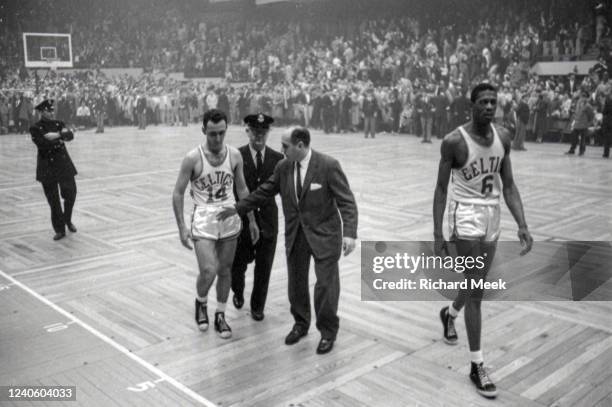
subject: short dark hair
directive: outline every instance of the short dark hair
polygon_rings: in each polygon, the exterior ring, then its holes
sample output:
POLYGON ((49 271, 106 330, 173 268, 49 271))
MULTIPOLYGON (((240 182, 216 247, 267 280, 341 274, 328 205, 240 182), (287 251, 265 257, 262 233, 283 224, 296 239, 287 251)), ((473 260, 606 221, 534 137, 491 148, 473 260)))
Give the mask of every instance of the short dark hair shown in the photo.
POLYGON ((203 120, 203 127, 206 128, 206 124, 210 121, 214 123, 218 123, 223 120, 227 124, 228 122, 226 113, 218 109, 210 109, 204 113, 203 120))
POLYGON ((290 137, 292 144, 296 145, 301 141, 304 145, 308 147, 310 143, 310 134, 308 130, 304 127, 297 127, 292 130, 290 137))
POLYGON ((474 103, 475 103, 480 93, 484 91, 492 91, 496 93, 497 93, 497 91, 496 87, 489 83, 484 82, 486 83, 480 83, 473 88, 470 95, 470 100, 474 103))

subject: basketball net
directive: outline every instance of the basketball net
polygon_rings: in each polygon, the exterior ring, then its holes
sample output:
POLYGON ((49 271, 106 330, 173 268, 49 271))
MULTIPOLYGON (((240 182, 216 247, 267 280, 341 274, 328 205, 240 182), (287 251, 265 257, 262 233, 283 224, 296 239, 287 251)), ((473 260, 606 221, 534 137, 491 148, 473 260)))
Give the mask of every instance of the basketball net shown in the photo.
POLYGON ((45 60, 49 66, 50 70, 55 72, 56 70, 57 72, 57 65, 58 59, 56 58, 46 58, 45 60))

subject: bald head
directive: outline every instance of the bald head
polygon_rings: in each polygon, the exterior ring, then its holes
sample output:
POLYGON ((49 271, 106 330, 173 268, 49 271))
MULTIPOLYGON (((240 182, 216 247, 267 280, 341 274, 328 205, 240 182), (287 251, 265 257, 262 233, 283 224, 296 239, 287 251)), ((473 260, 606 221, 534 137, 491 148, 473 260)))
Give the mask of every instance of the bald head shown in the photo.
POLYGON ((298 127, 292 127, 286 130, 283 134, 281 139, 283 154, 291 161, 301 161, 307 154, 309 150, 310 138, 309 130, 304 127, 296 126, 298 127))

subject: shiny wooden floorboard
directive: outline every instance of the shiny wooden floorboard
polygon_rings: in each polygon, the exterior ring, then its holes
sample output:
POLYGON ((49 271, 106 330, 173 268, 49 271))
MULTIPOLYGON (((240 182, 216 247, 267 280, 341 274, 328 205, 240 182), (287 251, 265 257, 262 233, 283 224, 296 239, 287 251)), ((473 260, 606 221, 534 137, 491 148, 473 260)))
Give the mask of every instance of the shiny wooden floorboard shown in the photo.
MULTIPOLYGON (((68 148, 79 171, 74 222, 80 230, 59 242, 52 242, 48 208, 40 185, 34 181, 36 148, 25 135, 0 136, 0 270, 22 283, 112 341, 207 400, 222 406, 431 406, 443 405, 556 406, 609 406, 612 401, 612 305, 608 302, 487 302, 484 306, 483 346, 488 367, 501 392, 493 403, 477 395, 468 379, 468 354, 464 324, 458 323, 460 344, 452 348, 442 343, 437 302, 360 302, 360 259, 358 251, 341 260, 340 334, 333 352, 322 357, 314 353, 319 337, 313 323, 309 335, 296 345, 287 348, 282 341, 292 326, 286 291, 287 278, 281 229, 264 322, 253 322, 246 309, 236 311, 230 304, 226 315, 235 335, 229 341, 222 340, 212 332, 200 333, 192 322, 196 264, 194 255, 180 246, 171 208, 171 193, 182 156, 203 139, 197 126, 185 128, 108 128, 104 134, 80 133, 68 148)), ((26 292, 5 278, 0 276, 0 384, 76 384, 79 405, 197 405, 202 402, 172 384, 26 292)), ((432 230, 431 212, 440 141, 424 146, 415 137, 382 135, 365 141, 360 134, 326 135, 314 131, 312 147, 340 159, 360 207, 359 236, 362 240, 431 240, 432 230)), ((515 178, 521 192, 530 228, 536 240, 612 240, 612 162, 601 159, 601 148, 588 148, 585 158, 562 156, 567 146, 558 144, 528 144, 529 151, 512 154, 515 178)), ((506 207, 502 214, 502 240, 516 240, 516 227, 506 207)), ((235 147, 247 142, 242 128, 231 127, 226 140, 235 147)), ((279 150, 280 130, 273 130, 268 144, 279 150)), ((247 304, 253 278, 247 273, 247 304)), ((214 289, 209 298, 214 308, 214 289)))

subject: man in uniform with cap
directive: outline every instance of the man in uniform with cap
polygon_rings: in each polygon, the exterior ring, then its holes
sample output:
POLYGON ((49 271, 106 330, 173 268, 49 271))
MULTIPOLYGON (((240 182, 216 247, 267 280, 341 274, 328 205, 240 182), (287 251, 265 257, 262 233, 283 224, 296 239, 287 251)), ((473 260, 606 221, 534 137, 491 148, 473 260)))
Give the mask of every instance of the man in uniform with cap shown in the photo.
POLYGON ((71 141, 74 137, 73 132, 62 122, 53 119, 53 100, 46 99, 35 107, 41 114, 41 119, 29 128, 32 140, 38 148, 37 161, 36 180, 41 182, 46 197, 51 210, 51 219, 55 234, 52 240, 59 240, 65 237, 65 226, 73 233, 77 230, 72 221, 72 212, 76 197, 77 189, 74 177, 77 173, 76 169, 65 147, 65 142, 71 141), (64 208, 61 204, 60 194, 64 201, 64 208))
MULTIPOLYGON (((251 315, 254 320, 259 321, 264 318, 264 311, 272 265, 274 259, 278 229, 278 209, 274 198, 268 200, 254 212, 255 218, 260 231, 260 237, 256 244, 252 244, 248 218, 243 217, 243 230, 238 240, 238 244, 232 268, 232 279, 233 303, 236 308, 241 309, 244 303, 245 273, 249 263, 255 261, 253 288, 250 301, 251 315)), ((277 163, 283 159, 283 155, 266 145, 270 125, 274 122, 273 118, 262 113, 248 115, 244 119, 249 143, 239 148, 244 164, 243 170, 249 192, 253 192, 266 180, 271 176, 277 163)))

